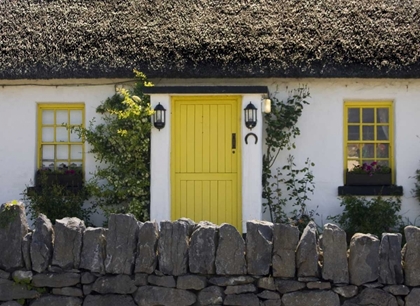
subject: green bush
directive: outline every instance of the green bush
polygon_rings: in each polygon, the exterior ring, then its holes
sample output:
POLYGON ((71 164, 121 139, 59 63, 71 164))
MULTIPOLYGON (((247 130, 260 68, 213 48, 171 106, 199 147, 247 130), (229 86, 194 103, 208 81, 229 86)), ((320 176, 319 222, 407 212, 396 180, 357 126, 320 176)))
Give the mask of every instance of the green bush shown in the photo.
POLYGON ((389 232, 400 232, 403 226, 402 217, 398 214, 401 208, 401 198, 394 196, 386 197, 380 196, 376 196, 369 199, 364 197, 354 196, 342 196, 341 206, 344 206, 344 213, 334 216, 326 218, 339 225, 342 229, 346 231, 348 240, 356 233, 368 233, 373 234, 381 238, 382 233, 389 232))

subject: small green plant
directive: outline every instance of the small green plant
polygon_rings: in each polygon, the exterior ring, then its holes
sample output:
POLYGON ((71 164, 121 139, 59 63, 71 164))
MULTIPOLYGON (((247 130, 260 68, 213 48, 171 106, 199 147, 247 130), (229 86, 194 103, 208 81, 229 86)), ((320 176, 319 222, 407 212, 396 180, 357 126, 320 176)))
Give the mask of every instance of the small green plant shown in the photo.
POLYGON ((0 211, 0 228, 4 228, 14 219, 15 219, 19 212, 17 206, 22 205, 24 204, 16 200, 12 200, 12 201, 6 203, 1 206, 0 211))
POLYGON ((418 201, 420 202, 420 169, 417 169, 415 173, 414 180, 415 178, 415 186, 412 192, 418 201))
POLYGON ((348 240, 356 233, 369 233, 381 237, 382 233, 389 232, 399 232, 403 225, 402 218, 399 214, 401 207, 401 201, 400 197, 392 196, 389 197, 377 196, 371 198, 367 198, 358 196, 344 196, 342 199, 341 204, 344 208, 343 213, 335 216, 329 216, 327 219, 339 225, 342 229, 346 231, 348 240))
POLYGON ((76 217, 82 220, 84 220, 87 225, 90 225, 90 215, 94 212, 95 208, 94 206, 84 207, 85 202, 88 200, 90 195, 87 189, 84 187, 77 191, 71 190, 64 186, 55 182, 48 181, 46 173, 42 173, 40 177, 40 184, 41 188, 35 188, 35 190, 26 188, 23 193, 23 201, 26 203, 27 213, 30 216, 31 220, 35 220, 41 213, 45 215, 54 223, 56 219, 61 219, 65 217, 76 217))
POLYGON ((364 164, 360 166, 361 165, 356 165, 353 169, 349 170, 347 170, 351 173, 366 174, 370 176, 372 176, 377 173, 382 173, 384 174, 391 173, 391 168, 387 166, 381 165, 377 162, 375 161, 369 164, 365 163, 364 164))

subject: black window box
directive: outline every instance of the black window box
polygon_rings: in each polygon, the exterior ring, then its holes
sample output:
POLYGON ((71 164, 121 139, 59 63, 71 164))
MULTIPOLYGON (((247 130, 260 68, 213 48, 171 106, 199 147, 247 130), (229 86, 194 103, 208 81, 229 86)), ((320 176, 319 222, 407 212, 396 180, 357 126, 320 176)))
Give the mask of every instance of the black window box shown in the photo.
POLYGON ((403 186, 389 185, 384 186, 382 185, 373 185, 369 186, 338 186, 338 195, 342 196, 347 195, 371 196, 381 195, 388 196, 399 196, 403 195, 403 186))

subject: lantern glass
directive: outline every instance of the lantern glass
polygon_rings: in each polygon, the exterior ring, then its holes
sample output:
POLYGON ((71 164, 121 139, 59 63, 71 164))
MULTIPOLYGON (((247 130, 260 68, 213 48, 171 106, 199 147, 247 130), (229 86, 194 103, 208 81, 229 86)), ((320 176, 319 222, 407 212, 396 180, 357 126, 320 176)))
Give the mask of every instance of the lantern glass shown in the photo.
POLYGON ((247 128, 251 129, 255 127, 257 123, 257 108, 250 102, 246 107, 244 110, 244 116, 245 124, 247 128))
POLYGON ((165 127, 166 115, 166 109, 159 103, 154 109, 154 119, 153 117, 154 126, 159 130, 165 127))

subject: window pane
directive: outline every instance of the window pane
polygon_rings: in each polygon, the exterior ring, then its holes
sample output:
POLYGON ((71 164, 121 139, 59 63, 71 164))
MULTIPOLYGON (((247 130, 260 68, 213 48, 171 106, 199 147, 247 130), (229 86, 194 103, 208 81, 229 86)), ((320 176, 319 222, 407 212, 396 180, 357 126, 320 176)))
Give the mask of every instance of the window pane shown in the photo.
POLYGON ((359 148, 359 144, 348 144, 347 149, 347 156, 350 158, 357 158, 361 157, 359 155, 360 150, 359 148))
POLYGON ((389 127, 387 126, 377 126, 377 140, 389 140, 389 127))
POLYGON ((379 161, 378 162, 379 165, 389 167, 389 161, 381 161, 383 160, 379 161))
POLYGON ((358 140, 360 139, 359 130, 359 126, 348 126, 348 140, 358 140))
POLYGON ((68 121, 68 111, 66 110, 57 110, 56 113, 56 125, 60 125, 65 124, 67 125, 68 121))
POLYGON ((71 145, 71 159, 73 163, 73 160, 81 160, 82 158, 82 145, 71 145))
POLYGON ((366 164, 369 165, 374 162, 376 161, 373 159, 363 159, 362 162, 362 164, 366 164))
POLYGON ((377 119, 378 123, 389 123, 389 109, 387 108, 378 108, 377 111, 377 119))
POLYGON ((374 152, 374 144, 364 144, 363 146, 362 153, 362 157, 365 158, 373 158, 375 157, 374 152))
POLYGON ((68 159, 68 146, 66 145, 57 145, 57 159, 68 159))
POLYGON ((81 140, 79 136, 73 131, 70 131, 70 142, 81 142, 81 140))
POLYGON ((45 142, 53 142, 54 140, 54 128, 50 127, 43 127, 42 130, 42 141, 45 142))
POLYGON ((347 163, 347 168, 350 172, 355 166, 361 165, 360 164, 359 160, 348 160, 347 163))
POLYGON ((377 158, 389 158, 389 144, 378 144, 377 149, 377 158))
POLYGON ((42 124, 46 125, 49 124, 54 124, 54 111, 52 110, 43 110, 42 113, 42 124))
POLYGON ((64 169, 68 168, 68 163, 66 162, 56 162, 55 165, 56 165, 56 169, 64 169))
POLYGON ((358 108, 349 108, 348 111, 348 122, 351 123, 359 123, 360 121, 360 109, 358 108))
POLYGON ((374 123, 374 109, 372 108, 365 108, 362 110, 363 122, 366 123, 374 123))
POLYGON ((374 140, 374 126, 363 126, 363 140, 374 140))
POLYGON ((71 110, 70 113, 70 124, 75 125, 81 125, 82 123, 82 110, 71 110))
POLYGON ((56 128, 56 141, 59 142, 68 142, 68 133, 67 128, 63 127, 60 127, 56 128))
POLYGON ((43 145, 42 150, 42 160, 48 160, 53 161, 54 159, 54 145, 43 145))

